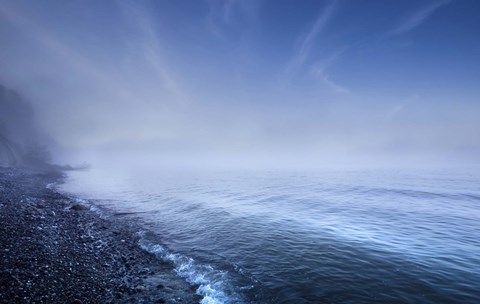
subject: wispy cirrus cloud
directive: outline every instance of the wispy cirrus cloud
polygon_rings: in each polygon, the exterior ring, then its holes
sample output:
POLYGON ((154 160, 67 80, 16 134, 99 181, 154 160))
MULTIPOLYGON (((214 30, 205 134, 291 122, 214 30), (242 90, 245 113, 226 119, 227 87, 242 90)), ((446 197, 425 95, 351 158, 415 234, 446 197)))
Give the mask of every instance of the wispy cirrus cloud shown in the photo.
POLYGON ((452 0, 439 0, 431 3, 427 6, 421 8, 415 11, 410 15, 406 18, 391 31, 388 36, 393 36, 397 35, 404 34, 413 30, 419 26, 423 23, 436 11, 442 7, 448 5, 452 0))
MULTIPOLYGON (((105 63, 94 60, 87 47, 79 48, 63 37, 50 29, 37 18, 17 8, 5 4, 0 9, 7 22, 17 27, 22 35, 34 37, 38 50, 47 50, 52 58, 57 58, 53 63, 64 68, 68 67, 80 78, 94 79, 98 86, 122 96, 121 100, 140 100, 137 90, 130 85, 127 80, 112 72, 112 67, 105 63)), ((129 37, 124 38, 128 44, 131 40, 132 47, 125 53, 133 58, 134 56, 135 65, 146 64, 153 70, 154 79, 163 90, 176 97, 177 101, 184 95, 184 91, 163 57, 163 49, 151 17, 145 7, 131 3, 124 2, 119 4, 125 15, 126 24, 122 25, 136 30, 135 41, 129 37), (141 57, 136 54, 130 54, 133 48, 141 51, 141 57)), ((115 67, 120 68, 121 64, 115 67)))
POLYGON ((322 31, 330 19, 333 14, 336 5, 336 1, 331 1, 327 6, 323 8, 313 24, 303 37, 300 42, 299 46, 297 50, 291 58, 285 70, 286 74, 290 77, 298 71, 302 67, 309 56, 313 45, 318 36, 322 31))
POLYGON ((326 58, 317 62, 312 68, 312 72, 315 77, 320 80, 323 85, 338 93, 348 93, 349 90, 335 81, 331 79, 330 75, 328 73, 328 69, 334 64, 338 61, 348 48, 345 47, 335 52, 326 58))
MULTIPOLYGON (((188 99, 184 86, 167 63, 163 47, 155 26, 145 7, 134 4, 124 7, 128 13, 116 26, 121 27, 127 47, 121 43, 95 48, 95 54, 85 41, 69 39, 59 30, 53 30, 40 16, 17 5, 2 4, 0 8, 0 13, 5 23, 15 28, 16 40, 12 47, 18 48, 27 43, 32 52, 27 56, 20 52, 4 54, 0 57, 0 66, 5 66, 1 73, 14 87, 25 86, 26 97, 32 97, 40 105, 37 114, 44 123, 48 132, 60 143, 65 145, 76 144, 100 145, 110 141, 128 138, 153 138, 170 135, 165 132, 160 132, 162 123, 172 119, 188 99), (101 56, 95 56, 105 51, 110 55, 115 64, 108 60, 100 60, 101 56), (76 137, 70 135, 81 130, 76 137), (63 115, 55 115, 56 111, 63 115), (59 129, 56 125, 64 126, 59 129)), ((82 27, 76 33, 84 34, 82 27)), ((100 29, 97 35, 106 35, 100 29)))
POLYGON ((250 22, 256 19, 263 1, 247 0, 228 0, 224 1, 214 0, 206 0, 209 7, 209 12, 207 16, 207 23, 210 30, 213 34, 222 38, 228 38, 228 32, 233 28, 243 27, 245 22, 250 22))
POLYGON ((101 83, 105 87, 111 88, 111 90, 120 94, 126 95, 130 98, 134 97, 122 86, 118 84, 118 79, 112 79, 111 75, 107 75, 102 69, 86 56, 67 43, 63 41, 45 28, 42 24, 38 22, 31 16, 21 11, 9 6, 5 3, 0 9, 0 12, 8 23, 16 27, 19 36, 24 35, 27 37, 34 37, 33 42, 39 50, 45 50, 55 58, 57 59, 56 64, 63 65, 87 78, 93 79, 97 82, 101 83))
POLYGON ((416 93, 403 100, 386 111, 385 117, 387 121, 391 121, 398 115, 402 112, 404 112, 408 107, 417 102, 421 99, 421 96, 417 93, 416 93))
POLYGON ((126 37, 125 40, 130 45, 130 49, 139 49, 142 53, 143 57, 141 57, 143 61, 147 62, 153 71, 154 79, 159 84, 175 98, 176 102, 183 102, 187 100, 186 92, 178 80, 171 68, 167 65, 165 55, 164 57, 165 50, 156 28, 153 18, 145 6, 133 3, 125 2, 119 2, 120 7, 124 15, 125 22, 132 28, 136 30, 136 40, 132 41, 131 37, 126 37))

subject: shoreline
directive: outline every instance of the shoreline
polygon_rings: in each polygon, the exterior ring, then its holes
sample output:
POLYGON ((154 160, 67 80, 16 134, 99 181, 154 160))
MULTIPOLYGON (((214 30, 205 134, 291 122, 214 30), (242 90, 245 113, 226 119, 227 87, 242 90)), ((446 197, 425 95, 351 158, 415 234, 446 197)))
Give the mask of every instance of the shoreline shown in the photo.
POLYGON ((103 217, 82 200, 60 194, 46 185, 62 181, 63 175, 60 171, 38 172, 15 168, 0 168, 0 270, 0 303, 175 303, 199 303, 202 297, 195 293, 198 286, 192 286, 174 272, 174 266, 141 249, 138 243, 140 228, 125 220, 112 216, 103 217))

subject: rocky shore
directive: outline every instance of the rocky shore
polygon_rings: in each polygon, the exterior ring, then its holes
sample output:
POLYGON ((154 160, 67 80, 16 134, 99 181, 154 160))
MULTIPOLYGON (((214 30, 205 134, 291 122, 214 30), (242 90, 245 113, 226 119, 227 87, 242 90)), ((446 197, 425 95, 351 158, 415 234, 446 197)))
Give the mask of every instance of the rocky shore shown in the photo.
POLYGON ((172 265, 160 261, 153 255, 142 250, 138 245, 138 228, 120 218, 101 216, 87 202, 60 194, 46 186, 62 179, 61 172, 36 172, 23 169, 0 168, 0 303, 199 303, 200 297, 195 294, 196 286, 190 285, 174 273, 172 265))

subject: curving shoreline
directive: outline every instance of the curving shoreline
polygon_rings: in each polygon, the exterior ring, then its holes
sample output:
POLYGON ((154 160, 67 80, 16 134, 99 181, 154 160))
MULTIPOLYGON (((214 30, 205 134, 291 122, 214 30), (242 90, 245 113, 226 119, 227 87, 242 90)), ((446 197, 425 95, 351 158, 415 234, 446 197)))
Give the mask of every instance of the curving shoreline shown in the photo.
POLYGON ((81 201, 58 193, 46 187, 48 184, 61 181, 62 175, 59 171, 45 172, 37 172, 12 168, 0 168, 0 303, 200 303, 201 297, 195 294, 196 286, 190 285, 174 273, 173 265, 160 261, 152 254, 146 252, 138 246, 138 228, 120 218, 102 217, 81 201))

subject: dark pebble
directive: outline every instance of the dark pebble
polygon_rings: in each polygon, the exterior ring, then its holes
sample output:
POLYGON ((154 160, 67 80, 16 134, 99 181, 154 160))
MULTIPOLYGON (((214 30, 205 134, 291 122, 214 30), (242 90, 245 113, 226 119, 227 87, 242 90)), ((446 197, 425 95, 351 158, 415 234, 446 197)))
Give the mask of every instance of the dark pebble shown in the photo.
POLYGON ((70 205, 70 209, 76 211, 82 211, 89 210, 89 207, 81 204, 75 204, 71 206, 70 205))

